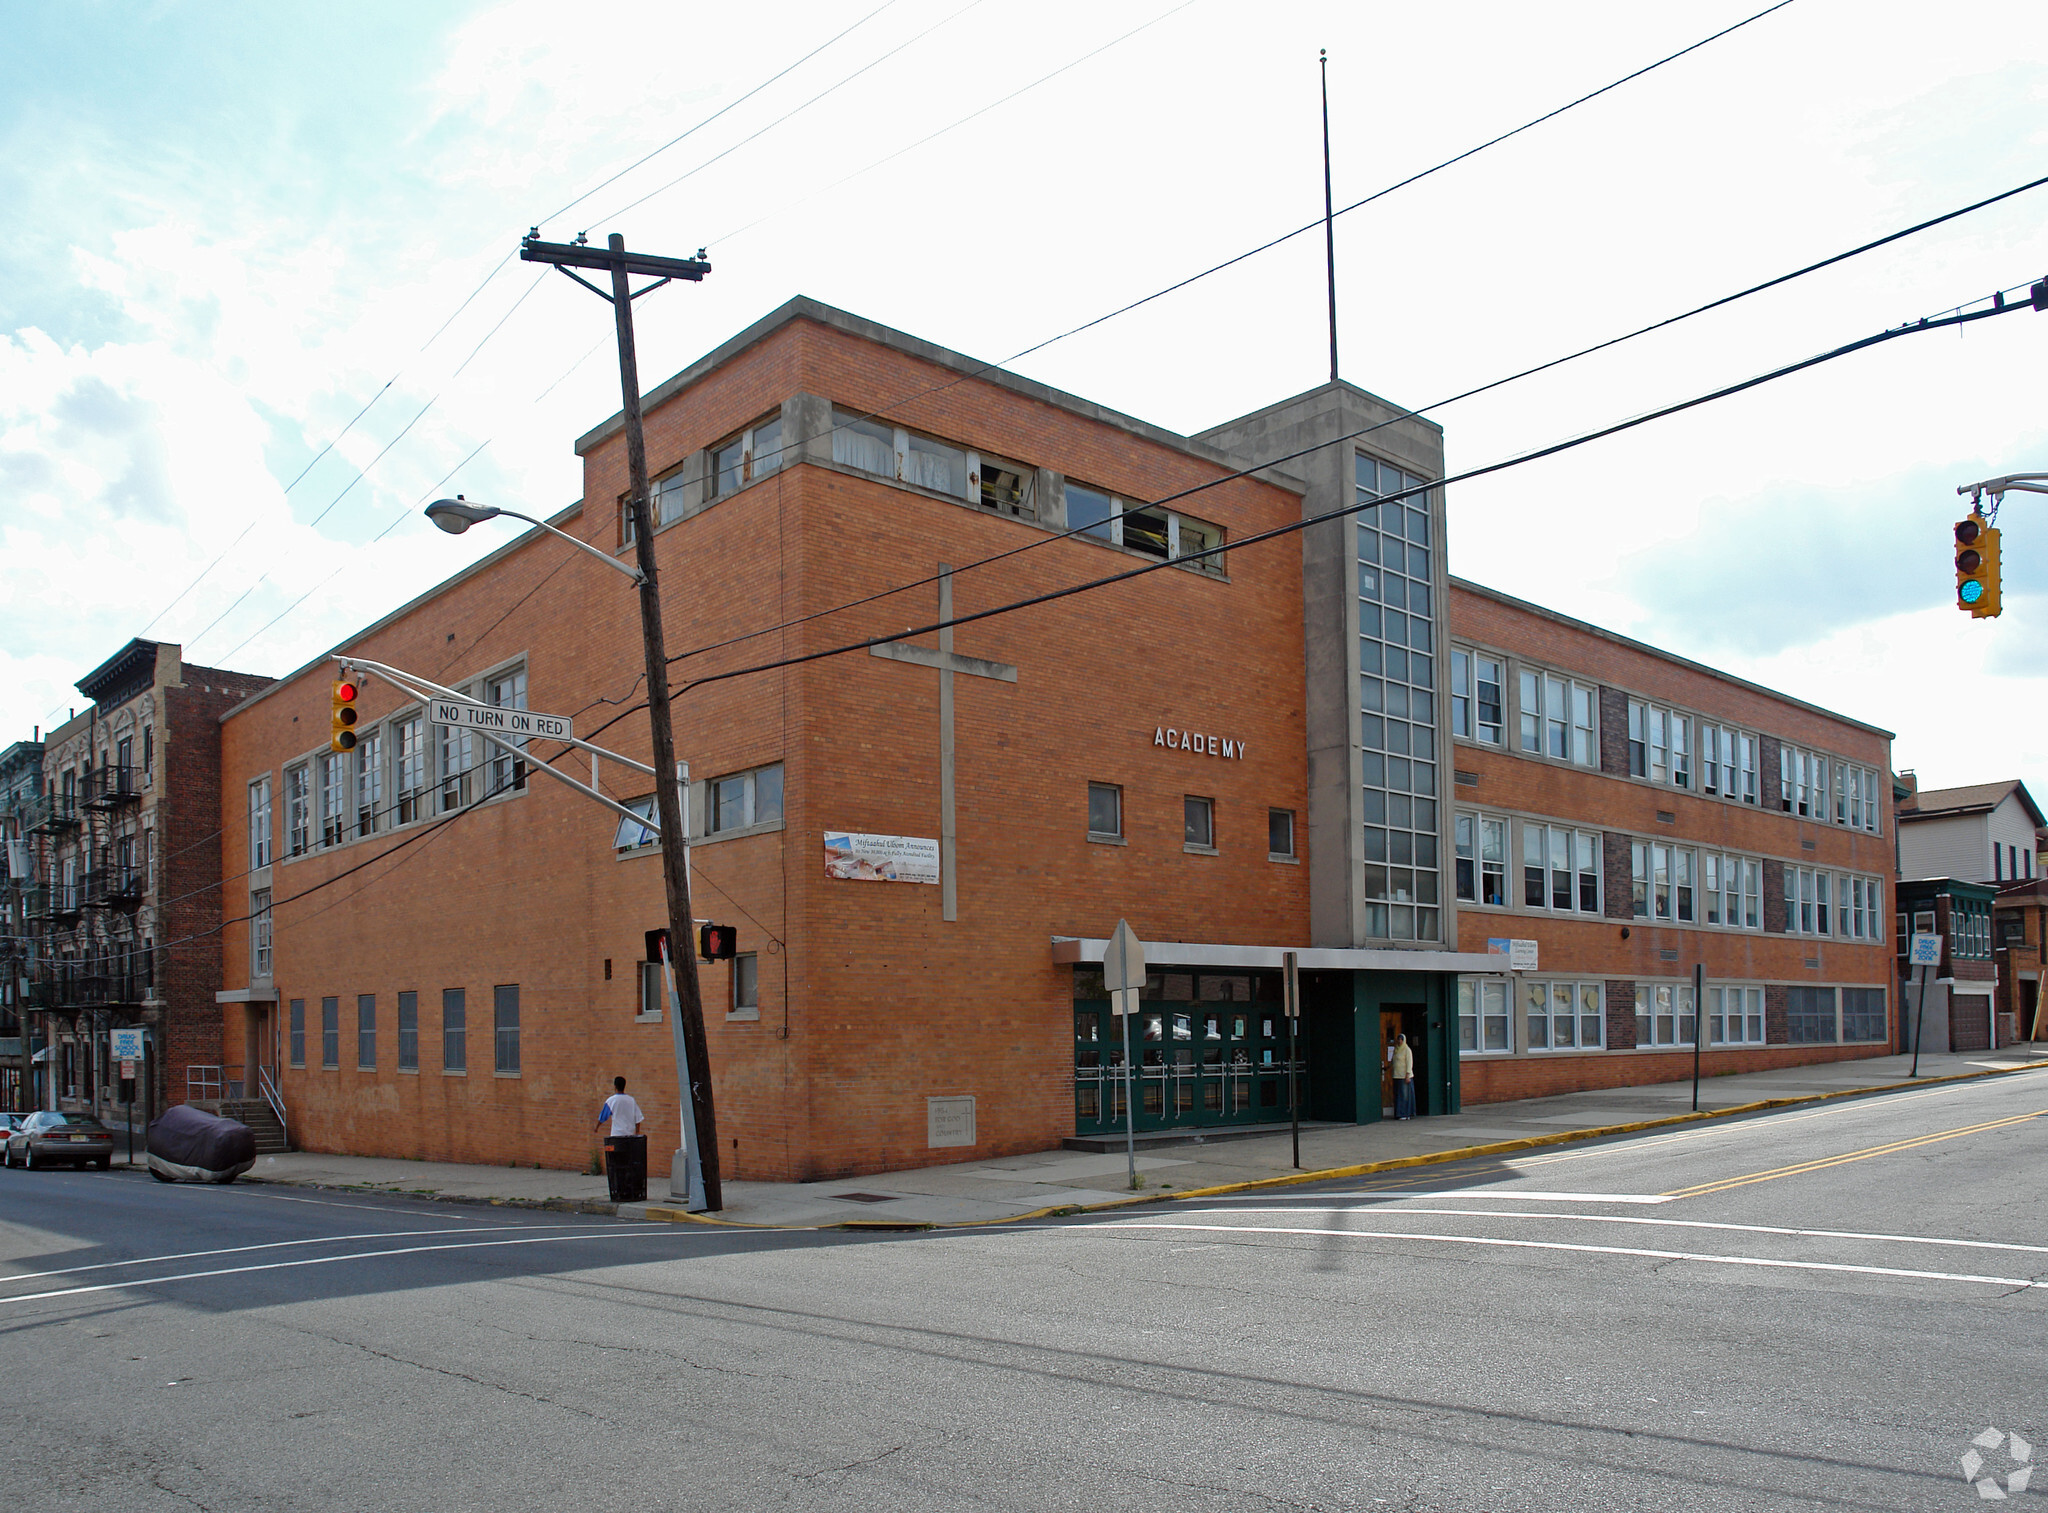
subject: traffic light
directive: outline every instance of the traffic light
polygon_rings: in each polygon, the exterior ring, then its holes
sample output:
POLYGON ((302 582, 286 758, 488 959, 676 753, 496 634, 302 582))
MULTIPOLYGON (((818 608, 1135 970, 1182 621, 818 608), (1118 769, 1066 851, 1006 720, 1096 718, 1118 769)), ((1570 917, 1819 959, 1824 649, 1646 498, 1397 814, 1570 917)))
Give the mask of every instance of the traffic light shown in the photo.
POLYGON ((708 961, 732 960, 736 953, 736 927, 713 924, 701 926, 699 932, 699 953, 701 960, 708 961))
POLYGON ((358 702, 360 687, 356 682, 346 679, 334 681, 331 690, 331 713, 332 727, 330 750, 341 753, 352 751, 357 745, 356 725, 359 717, 358 702))
POLYGON ((1973 510, 1969 516, 1954 524, 1956 578, 1958 606, 1975 618, 1997 617, 2001 612, 2000 585, 1999 531, 1989 524, 1980 512, 1973 510))
POLYGON ((662 962, 665 958, 668 936, 667 928, 645 930, 645 960, 649 962, 662 962))

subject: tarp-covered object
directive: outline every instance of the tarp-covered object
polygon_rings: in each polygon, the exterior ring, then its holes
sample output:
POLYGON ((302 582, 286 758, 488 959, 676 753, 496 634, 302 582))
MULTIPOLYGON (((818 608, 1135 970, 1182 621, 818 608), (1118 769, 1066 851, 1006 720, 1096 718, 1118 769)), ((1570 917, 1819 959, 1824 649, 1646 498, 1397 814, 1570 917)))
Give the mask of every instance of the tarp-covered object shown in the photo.
POLYGON ((227 1183, 253 1167, 256 1157, 254 1132, 244 1123, 210 1114, 188 1105, 175 1105, 149 1125, 147 1135, 148 1164, 152 1174, 165 1181, 183 1180, 227 1183))

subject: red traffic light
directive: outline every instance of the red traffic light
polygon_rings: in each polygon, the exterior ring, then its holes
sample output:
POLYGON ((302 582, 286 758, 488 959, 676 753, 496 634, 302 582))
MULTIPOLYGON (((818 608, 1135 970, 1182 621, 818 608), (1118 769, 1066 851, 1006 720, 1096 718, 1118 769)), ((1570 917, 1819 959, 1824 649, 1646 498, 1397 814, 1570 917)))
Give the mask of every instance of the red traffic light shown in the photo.
POLYGON ((351 703, 356 700, 358 692, 356 685, 346 681, 339 681, 334 685, 333 694, 335 701, 341 703, 351 703))

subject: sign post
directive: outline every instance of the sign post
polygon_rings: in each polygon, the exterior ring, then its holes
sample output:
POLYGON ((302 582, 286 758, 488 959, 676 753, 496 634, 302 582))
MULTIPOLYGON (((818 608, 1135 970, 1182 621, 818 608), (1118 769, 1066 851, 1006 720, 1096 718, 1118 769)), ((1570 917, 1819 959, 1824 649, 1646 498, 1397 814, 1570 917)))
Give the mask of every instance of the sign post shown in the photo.
POLYGON ((1699 1087, 1701 1071, 1701 1051, 1706 1025, 1706 1007, 1704 1001, 1704 963, 1696 963, 1693 976, 1695 1029, 1694 1038, 1695 1052, 1693 1074, 1692 1111, 1697 1113, 1699 1109, 1699 1087))
POLYGON ((1920 985, 1913 1037, 1913 1058, 1910 1076, 1916 1079, 1924 1019, 1925 997, 1929 972, 1940 965, 1942 938, 1939 934, 1914 933, 1910 939, 1908 963, 1921 969, 1920 985))
POLYGON ((109 1033, 111 1056, 120 1062, 120 1077, 125 1108, 124 1122, 127 1130, 127 1162, 132 1167, 134 1163, 134 1141, 133 1118, 134 1088, 137 1064, 143 1057, 146 1049, 144 1031, 139 1027, 113 1028, 109 1033))
POLYGON ((1300 1011, 1298 960, 1296 952, 1283 952, 1283 987, 1284 1009, 1288 1025, 1288 1062, 1289 1098, 1294 1168, 1301 1169, 1299 1142, 1298 1022, 1300 1011))
POLYGON ((1137 1006, 1137 996, 1146 981, 1144 947, 1121 917, 1105 949, 1103 965, 1105 987, 1110 995, 1114 1013, 1122 1020, 1123 1062, 1127 1133, 1127 1170, 1130 1190, 1137 1191, 1138 1183, 1135 1167, 1135 1094, 1130 1023, 1137 1006))

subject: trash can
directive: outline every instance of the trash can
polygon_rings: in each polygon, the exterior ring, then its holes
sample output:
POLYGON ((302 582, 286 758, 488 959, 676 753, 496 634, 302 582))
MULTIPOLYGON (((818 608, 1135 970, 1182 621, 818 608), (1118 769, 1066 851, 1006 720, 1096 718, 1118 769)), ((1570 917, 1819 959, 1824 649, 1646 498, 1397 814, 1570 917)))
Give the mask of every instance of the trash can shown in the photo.
POLYGON ((606 1137, 604 1144, 605 1164, 611 1202, 644 1202, 647 1194, 647 1137, 637 1136, 606 1137))

